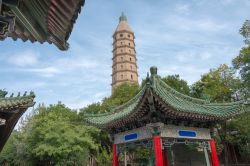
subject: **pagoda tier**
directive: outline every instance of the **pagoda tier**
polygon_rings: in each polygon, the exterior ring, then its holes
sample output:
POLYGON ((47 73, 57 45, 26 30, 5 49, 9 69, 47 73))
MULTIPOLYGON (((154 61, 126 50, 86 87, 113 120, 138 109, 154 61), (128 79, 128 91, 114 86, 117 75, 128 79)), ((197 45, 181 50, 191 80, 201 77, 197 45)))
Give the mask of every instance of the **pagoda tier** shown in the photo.
POLYGON ((22 115, 27 109, 35 104, 34 100, 35 96, 33 92, 29 92, 31 93, 29 95, 26 95, 26 93, 22 96, 21 97, 19 93, 15 98, 12 94, 10 97, 6 97, 7 92, 5 91, 0 90, 0 152, 9 137, 17 122, 22 115))
POLYGON ((240 101, 228 103, 211 103, 207 100, 197 99, 180 93, 169 86, 157 75, 157 67, 151 67, 151 76, 147 76, 146 83, 141 90, 136 96, 126 103, 113 109, 101 114, 85 114, 85 121, 102 129, 105 129, 112 133, 116 133, 129 130, 136 128, 145 126, 147 124, 161 122, 165 124, 170 124, 196 127, 211 128, 215 124, 221 121, 227 120, 236 115, 245 112, 250 111, 249 101, 240 101))
POLYGON ((0 40, 3 40, 8 37, 12 37, 15 41, 19 38, 25 41, 30 40, 32 43, 37 41, 41 43, 47 42, 55 44, 59 49, 64 50, 68 49, 69 45, 67 41, 70 35, 74 24, 80 12, 81 8, 84 4, 85 0, 34 0, 0 0, 0 40))
POLYGON ((116 87, 124 83, 134 84, 138 84, 137 62, 136 56, 135 43, 135 37, 134 33, 130 27, 127 20, 127 18, 122 12, 122 14, 119 19, 119 23, 113 35, 113 56, 112 61, 113 59, 112 72, 112 93, 113 93, 116 87))

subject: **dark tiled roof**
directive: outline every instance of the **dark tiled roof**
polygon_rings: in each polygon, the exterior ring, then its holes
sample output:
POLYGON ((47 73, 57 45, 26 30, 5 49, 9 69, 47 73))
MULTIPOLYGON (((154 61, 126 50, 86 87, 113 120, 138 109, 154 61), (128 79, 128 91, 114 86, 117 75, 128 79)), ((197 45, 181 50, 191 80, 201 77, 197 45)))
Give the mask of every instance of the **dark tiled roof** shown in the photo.
POLYGON ((18 2, 18 0, 11 1, 3 0, 2 11, 0 11, 0 26, 0 39, 4 40, 7 37, 12 37, 14 40, 21 39, 24 41, 39 42, 42 43, 46 42, 55 44, 59 49, 64 50, 68 49, 69 45, 68 45, 67 41, 70 35, 74 24, 81 10, 81 8, 84 4, 86 0, 23 0, 18 2))
POLYGON ((29 92, 31 93, 27 95, 26 91, 21 97, 20 93, 15 97, 13 97, 13 93, 10 97, 6 97, 7 92, 5 91, 0 90, 0 137, 0 151, 1 151, 3 147, 11 133, 17 122, 22 115, 27 109, 35 104, 34 100, 35 96, 33 92, 29 92))

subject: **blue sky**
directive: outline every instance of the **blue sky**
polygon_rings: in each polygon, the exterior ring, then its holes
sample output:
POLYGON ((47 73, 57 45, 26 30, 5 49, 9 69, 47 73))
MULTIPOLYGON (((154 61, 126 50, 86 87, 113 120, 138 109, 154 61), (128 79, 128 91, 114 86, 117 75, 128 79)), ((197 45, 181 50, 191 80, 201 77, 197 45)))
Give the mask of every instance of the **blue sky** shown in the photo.
POLYGON ((111 95, 111 81, 112 35, 118 23, 118 19, 122 11, 126 14, 128 21, 136 36, 135 40, 137 53, 140 80, 146 76, 150 66, 157 66, 161 76, 173 74, 178 74, 190 84, 198 80, 201 74, 208 72, 209 69, 224 63, 231 64, 231 59, 237 55, 240 48, 244 45, 242 37, 238 33, 241 26, 246 19, 250 19, 250 0, 198 0, 159 0, 155 1, 145 0, 86 0, 85 4, 69 39, 70 49, 65 52, 58 50, 54 45, 25 42, 19 40, 14 42, 11 38, 0 43, 0 73, 1 77, 0 84, 0 88, 12 92, 34 91, 36 95, 36 103, 52 104, 61 101, 71 108, 77 109, 87 105, 95 101, 100 101, 103 97, 111 95))

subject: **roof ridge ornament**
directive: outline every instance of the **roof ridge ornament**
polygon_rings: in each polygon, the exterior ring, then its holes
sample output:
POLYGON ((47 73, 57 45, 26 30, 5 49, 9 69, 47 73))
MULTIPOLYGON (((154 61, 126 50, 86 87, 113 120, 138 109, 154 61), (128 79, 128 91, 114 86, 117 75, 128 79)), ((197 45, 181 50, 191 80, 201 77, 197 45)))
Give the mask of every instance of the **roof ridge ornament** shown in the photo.
POLYGON ((151 76, 153 76, 157 75, 157 70, 158 70, 156 66, 152 66, 151 68, 150 66, 150 70, 151 76))
POLYGON ((119 18, 120 23, 122 21, 127 21, 127 17, 125 15, 123 11, 120 17, 119 18))
POLYGON ((8 92, 4 90, 1 90, 0 88, 0 98, 5 98, 5 96, 6 96, 8 92))

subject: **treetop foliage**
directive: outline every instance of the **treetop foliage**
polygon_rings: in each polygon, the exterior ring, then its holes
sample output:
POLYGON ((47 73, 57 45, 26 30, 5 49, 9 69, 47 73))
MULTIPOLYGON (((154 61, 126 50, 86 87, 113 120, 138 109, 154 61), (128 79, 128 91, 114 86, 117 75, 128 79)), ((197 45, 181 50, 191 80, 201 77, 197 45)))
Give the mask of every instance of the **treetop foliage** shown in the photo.
POLYGON ((240 84, 240 82, 239 78, 235 77, 235 69, 231 68, 225 64, 221 64, 218 68, 212 69, 207 73, 201 76, 201 79, 193 84, 192 87, 192 94, 194 97, 208 99, 212 101, 213 102, 230 102, 236 94, 235 100, 237 97, 237 91, 240 84))
POLYGON ((245 42, 246 44, 250 44, 250 20, 246 20, 243 25, 239 31, 241 35, 245 38, 245 42))

